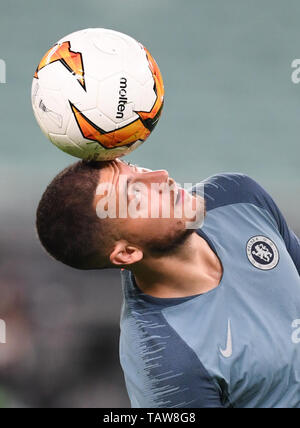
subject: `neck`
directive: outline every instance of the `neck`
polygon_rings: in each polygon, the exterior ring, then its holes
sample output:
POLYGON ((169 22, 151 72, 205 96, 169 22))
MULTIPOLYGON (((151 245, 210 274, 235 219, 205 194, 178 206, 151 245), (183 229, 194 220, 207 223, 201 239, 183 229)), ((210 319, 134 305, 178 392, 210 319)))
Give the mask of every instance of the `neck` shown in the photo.
POLYGON ((205 240, 195 232, 190 235, 185 243, 176 254, 169 256, 163 256, 159 258, 145 257, 139 264, 134 266, 132 269, 138 287, 145 293, 153 296, 166 298, 171 297, 182 297, 189 296, 206 292, 218 286, 222 276, 222 266, 218 258, 205 240))

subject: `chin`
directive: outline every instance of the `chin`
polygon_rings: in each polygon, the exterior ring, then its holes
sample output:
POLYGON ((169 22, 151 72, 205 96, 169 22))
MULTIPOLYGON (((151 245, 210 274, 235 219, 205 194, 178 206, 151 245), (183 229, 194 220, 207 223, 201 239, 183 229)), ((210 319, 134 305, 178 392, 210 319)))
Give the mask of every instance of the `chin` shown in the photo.
POLYGON ((187 240, 194 231, 195 230, 191 229, 182 228, 171 234, 169 234, 164 237, 160 236, 155 239, 153 239, 145 245, 146 250, 153 256, 157 256, 170 255, 176 253, 187 240))

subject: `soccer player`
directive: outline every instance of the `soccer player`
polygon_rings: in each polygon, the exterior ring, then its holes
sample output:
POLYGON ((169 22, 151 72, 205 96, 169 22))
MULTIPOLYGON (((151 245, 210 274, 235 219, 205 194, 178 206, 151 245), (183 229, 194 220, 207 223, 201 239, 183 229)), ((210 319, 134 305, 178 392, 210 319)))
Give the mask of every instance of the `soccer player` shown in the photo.
POLYGON ((59 261, 79 269, 121 268, 124 298, 121 319, 120 358, 132 407, 170 407, 174 408, 236 407, 267 408, 300 406, 300 241, 288 227, 282 214, 270 196, 257 182, 243 174, 216 174, 186 192, 176 186, 165 170, 152 171, 134 166, 118 160, 108 162, 92 163, 81 161, 67 168, 54 179, 43 195, 37 211, 37 228, 40 240, 47 251, 59 261), (120 215, 120 203, 124 198, 142 213, 149 214, 149 199, 154 199, 161 215, 163 204, 169 200, 170 217, 145 215, 140 217, 120 215), (176 207, 189 203, 205 216, 203 226, 194 228, 186 228, 188 217, 173 215, 176 207), (154 183, 173 186, 169 194, 160 188, 152 188, 154 183), (119 215, 103 216, 104 211, 119 215), (138 188, 130 187, 137 183, 143 184, 138 188))

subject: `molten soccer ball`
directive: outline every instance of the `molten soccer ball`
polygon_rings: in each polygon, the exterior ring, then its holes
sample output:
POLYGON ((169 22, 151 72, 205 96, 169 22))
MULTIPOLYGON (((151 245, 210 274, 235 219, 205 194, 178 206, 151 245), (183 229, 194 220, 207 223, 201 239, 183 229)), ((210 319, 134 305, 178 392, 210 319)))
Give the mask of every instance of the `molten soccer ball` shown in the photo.
POLYGON ((158 122, 163 106, 164 89, 162 77, 156 62, 146 48, 129 36, 115 31, 100 28, 98 29, 87 29, 70 34, 59 41, 44 55, 35 72, 32 87, 32 103, 35 116, 42 130, 51 141, 62 150, 76 157, 91 160, 109 160, 126 155, 144 142, 158 122))

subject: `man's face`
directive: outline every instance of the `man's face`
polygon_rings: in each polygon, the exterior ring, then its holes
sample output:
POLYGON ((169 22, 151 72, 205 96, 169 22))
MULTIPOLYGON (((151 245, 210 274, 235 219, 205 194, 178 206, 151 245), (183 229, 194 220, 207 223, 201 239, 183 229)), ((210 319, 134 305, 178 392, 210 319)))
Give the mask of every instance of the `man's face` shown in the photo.
POLYGON ((164 170, 154 171, 129 164, 116 158, 114 161, 106 162, 104 168, 101 169, 100 178, 95 198, 95 208, 100 218, 106 218, 109 223, 109 227, 115 239, 125 239, 132 243, 139 245, 145 250, 153 252, 164 252, 172 250, 181 243, 193 232, 193 228, 186 228, 188 224, 195 220, 197 211, 203 208, 203 200, 200 209, 199 199, 191 195, 182 188, 178 187, 173 179, 169 177, 168 172, 164 170))

